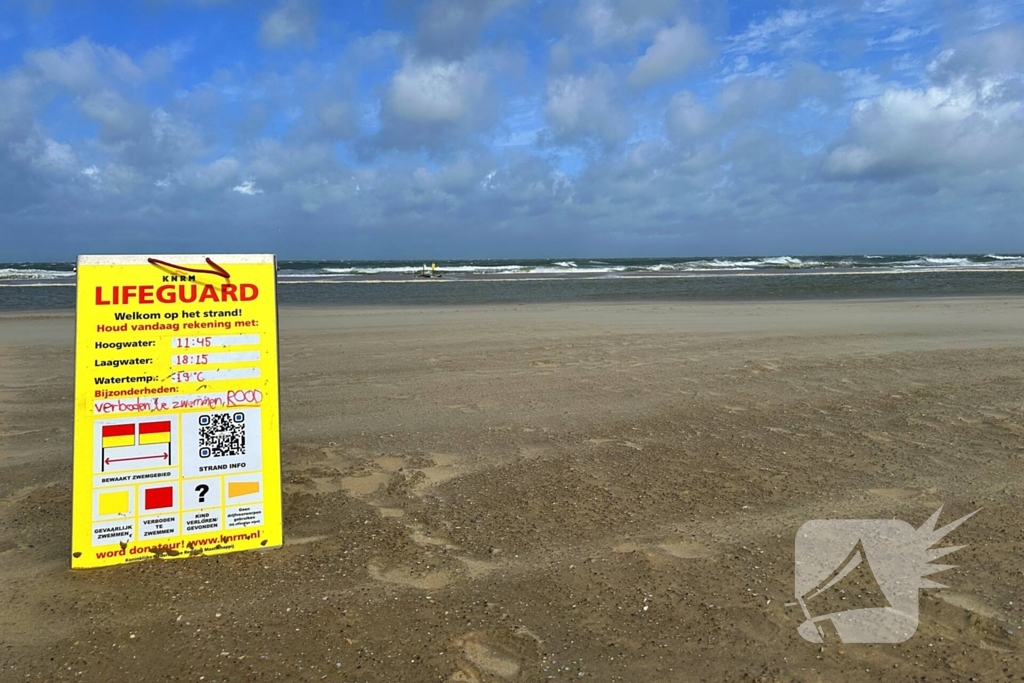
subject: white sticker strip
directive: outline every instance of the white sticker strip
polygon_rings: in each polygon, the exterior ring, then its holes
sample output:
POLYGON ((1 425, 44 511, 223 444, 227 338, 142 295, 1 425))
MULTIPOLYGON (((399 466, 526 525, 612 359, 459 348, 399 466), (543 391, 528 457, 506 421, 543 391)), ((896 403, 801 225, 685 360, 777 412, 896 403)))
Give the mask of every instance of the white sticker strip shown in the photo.
POLYGON ((197 383, 235 379, 245 379, 260 378, 260 367, 242 368, 211 370, 184 370, 171 373, 170 378, 172 382, 181 383, 197 383))
POLYGON ((187 337, 172 337, 171 342, 172 349, 199 349, 213 347, 255 345, 260 343, 258 334, 244 334, 242 335, 218 335, 187 337))
POLYGON ((258 361, 260 358, 260 351, 240 351, 238 352, 187 353, 181 354, 176 354, 172 356, 172 364, 176 366, 202 366, 236 362, 251 361, 258 361))

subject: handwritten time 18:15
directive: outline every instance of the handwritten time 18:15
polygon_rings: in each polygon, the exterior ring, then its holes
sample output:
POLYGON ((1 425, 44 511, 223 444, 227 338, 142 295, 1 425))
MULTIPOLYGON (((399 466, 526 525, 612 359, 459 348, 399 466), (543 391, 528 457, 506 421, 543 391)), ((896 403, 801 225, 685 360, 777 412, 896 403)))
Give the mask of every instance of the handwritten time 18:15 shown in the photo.
POLYGON ((177 366, 180 365, 206 365, 209 361, 209 354, 183 354, 181 355, 174 355, 172 358, 172 364, 177 366))

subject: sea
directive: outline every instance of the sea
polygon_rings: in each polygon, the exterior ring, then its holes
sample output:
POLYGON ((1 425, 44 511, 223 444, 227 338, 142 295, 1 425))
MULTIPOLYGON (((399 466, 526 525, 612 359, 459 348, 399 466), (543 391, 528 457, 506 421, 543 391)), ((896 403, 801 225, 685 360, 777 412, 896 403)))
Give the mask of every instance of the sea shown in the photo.
MULTIPOLYGON (((644 258, 581 258, 436 261, 435 277, 422 277, 432 264, 415 261, 282 260, 278 262, 278 299, 283 305, 411 305, 471 305, 587 301, 742 301, 1024 295, 1024 254, 926 254, 872 255, 834 255, 644 258)), ((75 265, 70 262, 0 263, 0 311, 73 309, 75 300, 75 265)))

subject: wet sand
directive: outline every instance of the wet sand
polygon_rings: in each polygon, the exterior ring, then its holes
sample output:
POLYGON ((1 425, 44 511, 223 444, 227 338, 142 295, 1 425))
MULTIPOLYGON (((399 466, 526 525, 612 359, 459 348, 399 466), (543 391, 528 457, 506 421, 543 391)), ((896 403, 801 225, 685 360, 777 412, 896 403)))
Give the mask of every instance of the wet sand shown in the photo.
POLYGON ((585 304, 436 308, 282 308, 281 329, 285 547, 277 550, 70 572, 73 315, 57 313, 0 314, 0 680, 261 681, 879 681, 1016 680, 1024 676, 1024 477, 1024 300, 1016 297, 895 301, 736 304, 585 304), (922 590, 918 633, 902 645, 811 644, 796 633, 804 615, 794 603, 794 538, 802 523, 816 518, 902 519, 918 527, 942 505, 941 524, 982 508, 939 545, 969 545, 940 561, 958 566, 931 577, 949 588, 922 590))

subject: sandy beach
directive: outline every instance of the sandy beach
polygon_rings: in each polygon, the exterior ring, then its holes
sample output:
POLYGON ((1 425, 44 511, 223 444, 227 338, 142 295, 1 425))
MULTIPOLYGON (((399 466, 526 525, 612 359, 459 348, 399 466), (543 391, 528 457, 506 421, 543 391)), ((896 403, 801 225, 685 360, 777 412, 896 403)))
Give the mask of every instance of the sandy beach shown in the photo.
POLYGON ((74 316, 66 312, 0 314, 0 680, 251 681, 951 681, 1024 679, 1024 298, 961 298, 812 303, 552 304, 430 308, 283 308, 281 312, 282 451, 286 545, 282 549, 70 572, 74 316), (931 577, 949 588, 922 590, 918 634, 900 645, 811 644, 796 632, 804 616, 794 602, 794 538, 802 523, 815 519, 903 519, 917 528, 942 505, 940 525, 981 508, 940 544, 967 546, 940 561, 957 567, 931 577))

